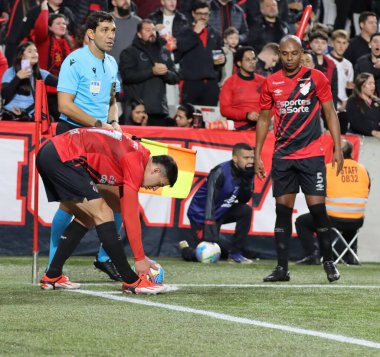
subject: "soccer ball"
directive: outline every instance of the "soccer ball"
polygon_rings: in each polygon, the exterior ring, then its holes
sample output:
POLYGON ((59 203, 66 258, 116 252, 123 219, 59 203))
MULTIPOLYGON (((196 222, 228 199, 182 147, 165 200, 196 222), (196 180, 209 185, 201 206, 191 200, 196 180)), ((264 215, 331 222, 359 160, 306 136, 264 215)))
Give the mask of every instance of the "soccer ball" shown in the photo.
POLYGON ((196 248, 195 254, 198 261, 204 263, 216 263, 219 259, 221 254, 221 250, 218 244, 217 243, 205 242, 200 242, 196 248))
MULTIPOLYGON (((155 270, 151 268, 151 271, 154 279, 154 283, 158 284, 162 284, 164 280, 165 272, 163 268, 160 264, 155 261, 151 260, 156 266, 158 269, 159 270, 155 270)), ((148 275, 146 279, 150 281, 150 277, 148 275)), ((132 268, 135 272, 135 267, 133 264, 132 268)))

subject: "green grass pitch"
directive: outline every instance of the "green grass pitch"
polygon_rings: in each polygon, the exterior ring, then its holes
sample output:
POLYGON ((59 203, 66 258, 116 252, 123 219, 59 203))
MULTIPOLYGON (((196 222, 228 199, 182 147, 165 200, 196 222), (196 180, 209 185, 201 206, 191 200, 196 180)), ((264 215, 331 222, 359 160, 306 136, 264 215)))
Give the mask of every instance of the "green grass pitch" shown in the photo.
MULTIPOLYGON (((74 281, 82 283, 81 293, 66 291, 43 291, 37 286, 32 285, 31 258, 0 257, 0 356, 239 356, 380 356, 380 264, 364 264, 360 266, 338 266, 342 276, 338 283, 329 284, 322 267, 290 265, 291 279, 289 283, 264 284, 262 280, 274 267, 275 261, 256 261, 251 265, 240 265, 222 261, 216 264, 187 263, 177 259, 154 258, 165 268, 165 283, 171 284, 173 291, 157 296, 128 296, 120 293, 120 284, 111 282, 105 275, 93 269, 91 257, 72 257, 66 264, 65 273, 74 281)), ((40 276, 46 263, 46 258, 40 258, 40 276)))

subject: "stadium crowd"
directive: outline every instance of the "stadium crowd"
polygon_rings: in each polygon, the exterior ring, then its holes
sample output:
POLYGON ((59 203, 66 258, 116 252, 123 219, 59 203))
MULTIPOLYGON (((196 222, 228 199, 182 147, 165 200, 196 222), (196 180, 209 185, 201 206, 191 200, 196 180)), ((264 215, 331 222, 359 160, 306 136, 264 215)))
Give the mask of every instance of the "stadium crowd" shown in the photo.
MULTIPOLYGON (((17 1, 0 1, 1 45, 0 68, 2 103, 2 118, 6 120, 33 120, 33 114, 25 111, 34 101, 34 81, 39 78, 46 78, 50 114, 54 121, 59 121, 56 82, 63 61, 72 51, 88 44, 84 29, 85 20, 92 11, 101 10, 111 13, 116 25, 116 37, 110 53, 119 65, 119 77, 122 87, 118 97, 121 124, 167 126, 179 126, 177 106, 219 106, 222 117, 233 121, 236 130, 254 130, 258 116, 258 100, 263 79, 281 68, 278 53, 278 43, 286 34, 296 34, 305 6, 312 5, 312 13, 302 40, 304 50, 312 56, 312 67, 323 72, 329 80, 343 133, 348 130, 364 135, 379 137, 380 120, 378 115, 368 116, 362 113, 378 111, 380 86, 380 36, 378 20, 380 13, 380 0, 362 2, 323 0, 156 0, 152 1, 112 0, 90 0, 77 2, 69 0, 17 1), (372 74, 376 87, 359 103, 357 97, 363 98, 354 85, 355 78, 362 72, 372 74), (28 41, 34 43, 38 53, 38 62, 33 64, 21 55, 19 45, 28 41), (144 105, 145 120, 132 120, 131 114, 136 106, 136 101, 144 105), (358 127, 357 115, 363 114, 365 128, 358 127), (351 111, 346 110, 347 102, 351 111)), ((192 127, 205 127, 197 120, 192 127)))

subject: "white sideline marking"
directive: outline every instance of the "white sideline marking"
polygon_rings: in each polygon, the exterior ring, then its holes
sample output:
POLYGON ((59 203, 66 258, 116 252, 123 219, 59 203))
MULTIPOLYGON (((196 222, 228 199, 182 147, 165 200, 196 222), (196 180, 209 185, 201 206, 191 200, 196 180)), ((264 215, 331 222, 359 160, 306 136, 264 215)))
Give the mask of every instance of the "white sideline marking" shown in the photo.
MULTIPOLYGON (((322 289, 326 288, 331 289, 337 288, 350 289, 380 289, 380 285, 349 285, 329 284, 304 284, 306 285, 286 284, 281 283, 275 284, 270 283, 262 284, 193 284, 173 284, 173 286, 182 287, 220 287, 243 288, 280 288, 311 289, 318 288, 322 289)), ((111 283, 81 283, 81 286, 113 286, 118 283, 109 282, 111 283)))
POLYGON ((318 337, 326 339, 350 344, 363 346, 378 349, 380 349, 380 343, 362 339, 353 338, 341 335, 327 333, 284 325, 269 323, 251 319, 238 317, 206 310, 196 309, 184 306, 166 304, 128 297, 121 295, 115 295, 108 292, 103 292, 84 290, 65 290, 67 291, 74 292, 119 301, 123 301, 135 304, 162 308, 170 310, 189 313, 206 316, 226 321, 262 327, 300 334, 318 337))

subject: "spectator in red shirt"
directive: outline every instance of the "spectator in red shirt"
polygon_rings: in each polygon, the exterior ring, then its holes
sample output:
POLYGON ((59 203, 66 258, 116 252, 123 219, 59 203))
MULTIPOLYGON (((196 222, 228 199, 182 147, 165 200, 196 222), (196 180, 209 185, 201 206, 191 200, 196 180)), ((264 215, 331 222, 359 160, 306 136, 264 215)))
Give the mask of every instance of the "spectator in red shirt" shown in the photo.
POLYGON ((254 73, 257 59, 253 48, 249 46, 245 46, 237 49, 234 58, 234 62, 238 69, 238 71, 226 80, 221 90, 220 97, 220 107, 222 115, 235 122, 235 128, 238 130, 254 129, 259 115, 260 109, 259 103, 260 99, 261 88, 265 78, 254 73))
MULTIPOLYGON (((47 70, 55 76, 58 77, 61 66, 65 58, 72 52, 74 45, 74 41, 67 32, 67 19, 63 14, 53 13, 49 15, 46 3, 44 8, 41 4, 41 12, 35 24, 33 35, 39 54, 39 59, 40 67, 47 70)), ((47 86, 47 93, 50 111, 54 119, 58 119, 59 115, 58 107, 57 92, 56 87, 47 86)))

